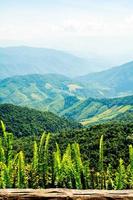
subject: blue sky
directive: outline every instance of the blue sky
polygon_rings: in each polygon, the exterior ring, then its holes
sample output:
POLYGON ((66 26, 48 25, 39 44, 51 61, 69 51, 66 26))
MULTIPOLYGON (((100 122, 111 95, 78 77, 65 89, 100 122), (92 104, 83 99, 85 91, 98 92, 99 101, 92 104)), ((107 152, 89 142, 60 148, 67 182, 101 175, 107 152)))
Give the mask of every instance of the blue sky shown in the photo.
POLYGON ((76 54, 84 56, 94 55, 103 57, 113 61, 115 63, 121 63, 133 59, 132 53, 133 49, 133 0, 5 0, 0 2, 0 46, 11 46, 22 45, 37 46, 67 50, 76 54))

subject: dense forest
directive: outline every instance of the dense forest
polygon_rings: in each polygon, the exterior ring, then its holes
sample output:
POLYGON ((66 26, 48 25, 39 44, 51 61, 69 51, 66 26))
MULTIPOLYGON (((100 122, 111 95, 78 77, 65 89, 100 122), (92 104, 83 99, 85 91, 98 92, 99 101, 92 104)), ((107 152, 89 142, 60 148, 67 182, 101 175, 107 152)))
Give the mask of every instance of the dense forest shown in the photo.
POLYGON ((109 124, 102 125, 100 131, 100 126, 96 126, 87 130, 82 130, 76 131, 74 135, 73 132, 63 133, 58 139, 59 135, 47 133, 43 133, 40 139, 38 138, 33 140, 31 147, 31 156, 30 160, 22 149, 16 151, 15 147, 17 142, 15 141, 12 133, 7 132, 4 124, 1 120, 2 135, 0 141, 0 187, 3 188, 35 188, 62 187, 83 189, 90 188, 105 189, 120 189, 133 188, 133 149, 132 145, 133 141, 132 132, 133 128, 133 124, 125 126, 121 124, 121 126, 109 124), (117 156, 116 166, 114 166, 113 162, 116 158, 113 156, 117 156), (94 163, 88 157, 92 156, 94 163), (86 138, 90 138, 90 144, 89 140, 85 142, 86 138), (115 137, 115 135, 118 130, 118 133, 115 137), (73 137, 77 138, 77 142, 74 138, 73 137), (126 132, 129 133, 127 136, 126 132), (112 130, 112 132, 107 132, 112 130), (82 131, 82 136, 80 135, 82 131), (82 156, 82 151, 84 152, 82 156), (86 135, 89 134, 89 137, 86 135), (97 155, 94 153, 97 152, 97 155))
POLYGON ((9 104, 0 105, 0 116, 1 120, 0 131, 0 188, 38 188, 61 187, 84 189, 128 189, 133 188, 133 114, 132 110, 127 111, 123 114, 120 113, 117 117, 109 122, 104 123, 87 127, 84 127, 74 121, 59 117, 53 113, 47 112, 43 112, 23 107, 16 106, 9 104))
POLYGON ((55 133, 56 132, 60 132, 67 129, 75 129, 80 127, 82 126, 78 123, 72 120, 71 121, 64 118, 62 118, 50 112, 43 112, 25 107, 16 106, 11 104, 1 104, 0 107, 0 118, 2 121, 3 119, 6 124, 8 132, 10 132, 14 133, 14 135, 18 137, 34 135, 39 135, 44 131, 55 133))
MULTIPOLYGON (((97 125, 87 128, 82 128, 74 130, 63 131, 59 133, 53 134, 51 132, 51 136, 52 135, 50 144, 49 144, 51 152, 55 150, 56 146, 56 142, 60 145, 61 151, 65 152, 64 151, 67 146, 68 143, 72 144, 72 143, 76 142, 80 144, 81 155, 83 159, 91 161, 90 162, 90 166, 92 167, 96 167, 99 154, 99 139, 102 134, 104 137, 104 161, 105 165, 111 164, 115 169, 118 164, 120 158, 122 158, 126 164, 128 161, 128 153, 127 149, 130 144, 132 144, 133 146, 133 122, 126 122, 114 121, 116 122, 104 123, 106 124, 97 125)), ((40 139, 41 135, 39 136, 34 136, 15 138, 15 141, 14 148, 17 152, 23 149, 29 161, 32 157, 32 154, 30 150, 33 145, 33 141, 35 138, 38 142, 40 139)))

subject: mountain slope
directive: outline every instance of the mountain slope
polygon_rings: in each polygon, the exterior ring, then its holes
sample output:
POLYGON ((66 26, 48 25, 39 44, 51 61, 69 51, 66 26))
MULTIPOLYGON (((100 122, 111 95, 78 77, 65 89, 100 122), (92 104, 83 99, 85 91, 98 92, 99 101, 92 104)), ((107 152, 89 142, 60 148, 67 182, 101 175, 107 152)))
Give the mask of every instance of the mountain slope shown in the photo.
POLYGON ((76 81, 78 81, 87 86, 90 88, 92 88, 98 90, 103 97, 117 97, 131 95, 133 94, 133 62, 128 62, 130 63, 127 63, 118 67, 115 67, 111 69, 104 71, 96 73, 89 74, 85 76, 83 76, 76 78, 76 81))
POLYGON ((77 123, 76 122, 67 120, 68 119, 61 118, 54 114, 49 112, 42 112, 37 110, 31 109, 24 107, 15 106, 11 104, 4 104, 0 105, 0 120, 3 120, 7 127, 7 129, 9 132, 13 132, 16 136, 20 137, 21 136, 40 135, 41 134, 45 131, 54 132, 61 132, 61 131, 80 127, 81 126, 77 123))
POLYGON ((119 121, 125 123, 129 122, 133 122, 133 109, 132 109, 130 110, 129 110, 123 113, 121 113, 118 115, 117 116, 114 120, 115 121, 119 121))
POLYGON ((98 99, 88 98, 90 99, 80 101, 76 103, 70 107, 66 109, 64 109, 61 113, 60 111, 60 115, 75 119, 79 121, 84 125, 90 125, 100 123, 114 119, 121 114, 126 112, 127 111, 132 111, 133 109, 133 96, 128 96, 128 97, 109 99, 98 99))
POLYGON ((100 123, 111 120, 118 116, 119 114, 124 113, 129 110, 132 110, 133 104, 133 96, 127 96, 129 97, 107 99, 105 98, 101 99, 101 97, 97 90, 89 90, 82 84, 62 75, 48 74, 46 75, 32 75, 18 76, 5 79, 0 82, 0 104, 8 103, 11 104, 33 108, 43 111, 49 111, 59 115, 74 119, 80 122, 84 125, 90 125, 100 123), (92 95, 100 98, 87 98, 92 95))
POLYGON ((27 47, 23 46, 21 47, 14 47, 0 48, 0 78, 1 79, 8 77, 19 75, 32 74, 38 74, 53 73, 62 74, 68 76, 77 76, 81 74, 85 74, 91 72, 93 68, 89 61, 85 59, 81 58, 65 52, 52 49, 43 48, 39 48, 27 47))
POLYGON ((99 95, 97 91, 87 89, 80 84, 80 83, 73 81, 73 80, 62 75, 52 74, 48 74, 44 75, 33 75, 17 76, 5 79, 1 81, 0 82, 0 103, 9 103, 17 105, 26 106, 42 110, 48 110, 57 113, 67 107, 71 105, 80 99, 84 99, 89 96, 94 95, 92 96, 98 97, 99 95))

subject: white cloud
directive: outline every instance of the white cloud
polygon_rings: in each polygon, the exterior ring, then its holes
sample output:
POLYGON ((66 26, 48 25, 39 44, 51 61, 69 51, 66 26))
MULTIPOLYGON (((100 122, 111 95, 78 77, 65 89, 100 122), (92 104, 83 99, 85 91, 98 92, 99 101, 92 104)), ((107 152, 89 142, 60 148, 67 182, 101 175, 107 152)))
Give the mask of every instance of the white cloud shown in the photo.
POLYGON ((99 36, 104 36, 108 37, 113 36, 120 36, 129 35, 133 34, 133 16, 124 16, 123 18, 119 19, 100 16, 90 15, 86 15, 82 14, 82 15, 74 17, 71 18, 71 16, 67 19, 64 18, 59 21, 55 20, 56 21, 48 21, 41 19, 43 18, 38 18, 34 21, 29 20, 25 21, 21 21, 13 20, 10 24, 8 20, 3 23, 1 20, 0 33, 0 39, 17 40, 15 39, 22 40, 27 40, 36 39, 41 40, 42 38, 46 38, 46 37, 50 39, 50 37, 63 36, 65 37, 70 36, 99 36))

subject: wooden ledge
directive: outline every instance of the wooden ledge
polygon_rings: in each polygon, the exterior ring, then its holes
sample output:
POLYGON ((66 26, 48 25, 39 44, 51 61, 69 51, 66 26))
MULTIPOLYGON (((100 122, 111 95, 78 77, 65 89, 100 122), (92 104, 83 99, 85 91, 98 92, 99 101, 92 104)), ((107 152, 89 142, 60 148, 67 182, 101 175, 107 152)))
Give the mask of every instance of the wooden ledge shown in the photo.
POLYGON ((31 189, 4 189, 0 190, 0 200, 43 200, 86 200, 133 200, 133 190, 121 190, 123 191, 117 190, 93 190, 80 190, 62 189, 35 189, 37 190, 31 189))

